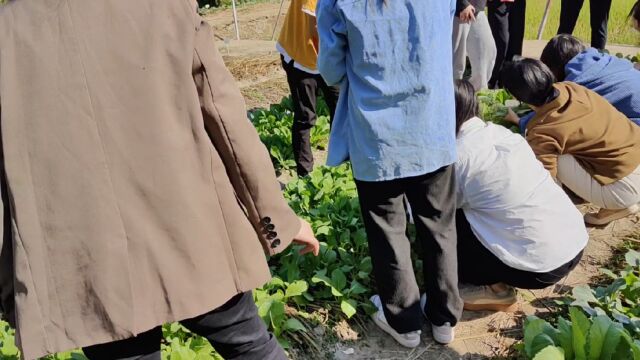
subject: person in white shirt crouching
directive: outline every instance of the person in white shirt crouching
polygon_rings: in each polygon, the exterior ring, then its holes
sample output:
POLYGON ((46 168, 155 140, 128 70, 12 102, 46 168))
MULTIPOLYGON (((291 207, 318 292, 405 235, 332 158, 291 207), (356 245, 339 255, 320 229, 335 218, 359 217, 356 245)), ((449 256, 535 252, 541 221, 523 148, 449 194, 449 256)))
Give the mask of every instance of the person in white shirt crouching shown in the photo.
POLYGON ((562 280, 579 262, 589 237, 582 216, 568 197, 538 160, 524 138, 499 125, 485 122, 478 117, 478 103, 472 84, 463 80, 458 80, 455 87, 458 159, 455 165, 457 185, 457 201, 458 265, 461 296, 466 310, 513 311, 517 303, 516 288, 533 289, 545 288, 562 280))

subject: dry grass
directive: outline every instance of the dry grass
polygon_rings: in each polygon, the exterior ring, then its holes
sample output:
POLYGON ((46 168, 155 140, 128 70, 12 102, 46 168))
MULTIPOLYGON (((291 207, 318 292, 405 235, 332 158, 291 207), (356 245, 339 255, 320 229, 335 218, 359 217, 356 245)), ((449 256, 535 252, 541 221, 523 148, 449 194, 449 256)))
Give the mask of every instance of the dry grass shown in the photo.
POLYGON ((227 57, 224 58, 226 66, 236 79, 241 82, 253 81, 272 76, 280 70, 280 59, 272 55, 261 55, 259 56, 227 57))

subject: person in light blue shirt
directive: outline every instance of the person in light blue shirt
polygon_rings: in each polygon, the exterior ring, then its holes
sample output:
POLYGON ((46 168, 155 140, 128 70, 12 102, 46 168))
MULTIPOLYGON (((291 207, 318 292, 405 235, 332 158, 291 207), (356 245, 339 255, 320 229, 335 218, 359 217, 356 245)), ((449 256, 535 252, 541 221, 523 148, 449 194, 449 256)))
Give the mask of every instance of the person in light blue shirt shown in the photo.
POLYGON ((455 188, 452 165, 456 161, 455 110, 452 70, 452 46, 451 39, 455 0, 319 0, 317 12, 320 43, 318 69, 329 85, 340 84, 341 90, 329 144, 328 165, 335 166, 350 160, 357 186, 379 293, 372 301, 380 309, 374 316, 374 322, 403 345, 413 348, 419 344, 421 324, 419 293, 410 259, 410 243, 406 235, 405 196, 409 201, 424 255, 426 307, 422 307, 432 324, 434 337, 439 343, 448 343, 453 340, 453 328, 461 314, 462 306, 458 291, 455 221, 455 188))

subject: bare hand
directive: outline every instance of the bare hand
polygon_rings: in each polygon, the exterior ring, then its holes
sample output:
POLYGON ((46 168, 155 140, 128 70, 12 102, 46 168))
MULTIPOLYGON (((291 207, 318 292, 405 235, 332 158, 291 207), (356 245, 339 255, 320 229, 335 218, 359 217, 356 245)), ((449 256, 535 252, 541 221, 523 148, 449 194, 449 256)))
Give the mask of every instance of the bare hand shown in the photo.
POLYGON ((310 253, 312 253, 317 257, 319 253, 320 245, 314 234, 310 224, 306 221, 300 218, 301 226, 299 233, 294 237, 293 242, 296 244, 305 246, 300 250, 300 254, 303 255, 310 253))
POLYGON ((504 119, 507 121, 516 125, 519 125, 520 121, 520 119, 518 115, 511 109, 513 108, 508 108, 508 110, 507 114, 504 119))
POLYGON ((475 8, 473 5, 469 5, 462 11, 461 12, 459 16, 461 22, 464 23, 470 23, 475 21, 476 20, 475 15, 475 8))

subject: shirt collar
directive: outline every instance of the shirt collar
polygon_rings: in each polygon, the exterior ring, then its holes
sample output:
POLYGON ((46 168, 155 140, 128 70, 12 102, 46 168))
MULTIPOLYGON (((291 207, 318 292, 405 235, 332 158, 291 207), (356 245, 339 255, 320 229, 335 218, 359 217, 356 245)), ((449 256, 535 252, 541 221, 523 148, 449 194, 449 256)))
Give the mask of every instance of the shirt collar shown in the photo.
POLYGON ((462 125, 459 132, 458 137, 463 137, 480 129, 486 126, 486 124, 483 120, 478 117, 473 117, 462 124, 462 125))
POLYGON ((569 98, 569 94, 565 83, 557 83, 553 86, 559 94, 551 101, 539 107, 535 107, 536 116, 527 125, 527 131, 535 122, 540 122, 548 116, 551 112, 555 111, 563 106, 568 102, 569 98))

